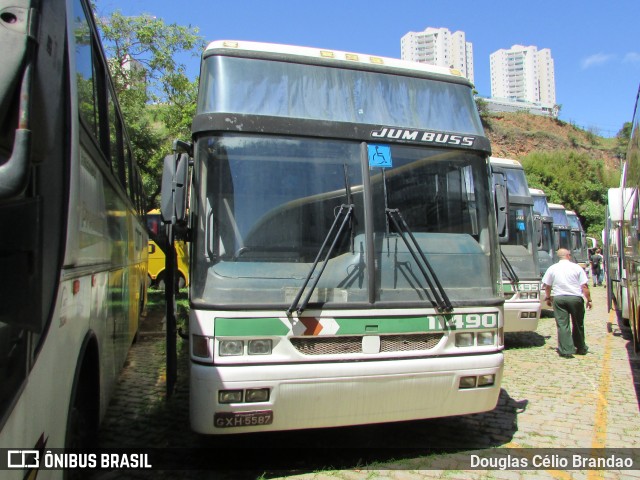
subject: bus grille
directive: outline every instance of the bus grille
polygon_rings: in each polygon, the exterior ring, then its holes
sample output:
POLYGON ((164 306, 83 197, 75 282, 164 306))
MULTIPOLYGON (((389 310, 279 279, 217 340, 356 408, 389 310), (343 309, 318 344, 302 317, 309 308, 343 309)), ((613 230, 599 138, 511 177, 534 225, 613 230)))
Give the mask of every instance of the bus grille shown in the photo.
MULTIPOLYGON (((330 355, 356 353, 362 353, 362 336, 340 336, 336 337, 297 337, 289 339, 293 346, 301 353, 307 355, 330 355)), ((381 341, 380 350, 381 353, 430 350, 436 346, 444 335, 441 331, 440 333, 422 334, 385 335, 380 337, 381 341)))

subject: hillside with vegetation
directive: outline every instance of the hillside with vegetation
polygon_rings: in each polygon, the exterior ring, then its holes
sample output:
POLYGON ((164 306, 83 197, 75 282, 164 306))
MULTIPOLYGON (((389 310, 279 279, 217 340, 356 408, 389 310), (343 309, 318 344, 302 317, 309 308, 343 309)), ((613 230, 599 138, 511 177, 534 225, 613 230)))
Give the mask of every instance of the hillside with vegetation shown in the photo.
POLYGON ((628 140, 623 128, 617 138, 606 138, 557 119, 520 112, 516 113, 482 114, 486 134, 491 142, 493 156, 516 159, 523 164, 530 187, 543 189, 552 203, 560 203, 577 212, 589 236, 600 238, 603 227, 608 188, 619 186, 620 162, 628 140))

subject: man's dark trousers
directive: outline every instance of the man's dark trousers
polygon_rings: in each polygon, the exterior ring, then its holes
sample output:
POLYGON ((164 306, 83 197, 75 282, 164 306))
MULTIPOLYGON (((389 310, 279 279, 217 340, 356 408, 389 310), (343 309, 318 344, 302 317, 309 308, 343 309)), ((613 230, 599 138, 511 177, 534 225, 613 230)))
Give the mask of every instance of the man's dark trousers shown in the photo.
POLYGON ((584 324, 585 308, 582 296, 570 296, 555 296, 553 303, 554 313, 556 321, 558 334, 558 353, 562 355, 570 355, 578 352, 587 350, 585 339, 584 324))

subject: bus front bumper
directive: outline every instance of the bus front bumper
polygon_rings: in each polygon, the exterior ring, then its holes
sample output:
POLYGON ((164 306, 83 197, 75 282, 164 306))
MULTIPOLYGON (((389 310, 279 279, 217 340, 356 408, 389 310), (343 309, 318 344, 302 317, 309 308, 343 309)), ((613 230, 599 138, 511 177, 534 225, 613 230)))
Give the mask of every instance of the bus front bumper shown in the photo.
POLYGON ((504 318, 505 316, 504 331, 507 332, 536 331, 539 323, 541 309, 542 305, 538 299, 529 301, 507 301, 504 305, 504 318))
POLYGON ((190 379, 190 412, 191 428, 197 432, 207 434, 225 434, 332 427, 413 420, 474 413, 492 410, 497 403, 503 369, 503 356, 501 352, 479 355, 440 357, 379 361, 315 363, 301 363, 282 365, 236 366, 211 366, 192 363, 190 379), (247 398, 247 390, 268 389, 269 399, 255 404, 243 402, 225 404, 218 403, 220 391, 240 392, 241 399, 247 398), (486 377, 494 375, 494 384, 465 388, 460 387, 462 377, 486 377))

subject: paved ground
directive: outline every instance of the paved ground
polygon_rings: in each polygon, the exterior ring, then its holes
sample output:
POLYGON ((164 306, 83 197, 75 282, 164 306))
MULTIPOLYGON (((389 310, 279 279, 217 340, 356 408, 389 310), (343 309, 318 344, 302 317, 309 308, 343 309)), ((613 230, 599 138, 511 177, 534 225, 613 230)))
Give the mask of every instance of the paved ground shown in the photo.
POLYGON ((482 414, 395 424, 324 430, 211 438, 192 433, 188 426, 188 373, 185 349, 181 349, 178 391, 168 402, 164 397, 164 339, 161 333, 144 332, 157 329, 157 322, 148 321, 131 351, 115 397, 110 406, 100 432, 100 446, 106 448, 140 448, 170 447, 184 457, 185 465, 206 459, 207 471, 102 472, 94 477, 103 480, 127 478, 235 478, 358 479, 488 478, 507 479, 532 478, 585 479, 608 478, 640 478, 640 470, 591 470, 564 468, 561 462, 576 453, 558 449, 584 449, 577 452, 588 457, 593 448, 594 454, 634 455, 636 469, 640 464, 640 358, 634 353, 629 340, 630 332, 606 312, 604 288, 594 288, 592 292, 595 307, 585 316, 589 354, 568 359, 560 358, 556 352, 556 331, 554 318, 542 318, 537 332, 507 334, 504 377, 499 402, 493 411, 482 414), (532 453, 543 454, 538 460, 550 462, 547 469, 470 471, 466 469, 473 454, 494 462, 533 462, 532 453), (192 462, 183 447, 201 449, 192 462), (608 334, 607 322, 613 323, 608 334))

